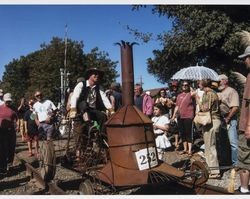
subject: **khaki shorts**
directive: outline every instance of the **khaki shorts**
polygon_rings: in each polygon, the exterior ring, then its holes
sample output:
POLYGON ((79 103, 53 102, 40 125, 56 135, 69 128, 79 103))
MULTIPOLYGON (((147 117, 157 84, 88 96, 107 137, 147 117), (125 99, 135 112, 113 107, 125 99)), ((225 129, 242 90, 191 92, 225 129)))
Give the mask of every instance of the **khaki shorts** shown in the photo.
POLYGON ((239 134, 239 138, 238 155, 238 162, 237 166, 240 168, 250 170, 250 140, 247 140, 244 135, 245 134, 239 134))

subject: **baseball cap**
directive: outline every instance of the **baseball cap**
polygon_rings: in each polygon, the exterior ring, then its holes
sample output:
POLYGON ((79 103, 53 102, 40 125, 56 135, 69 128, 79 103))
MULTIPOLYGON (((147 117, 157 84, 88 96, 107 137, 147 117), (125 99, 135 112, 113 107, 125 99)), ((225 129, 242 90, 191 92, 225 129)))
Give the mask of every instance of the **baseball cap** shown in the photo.
POLYGON ((176 81, 172 81, 171 84, 171 86, 178 86, 178 82, 176 81))
POLYGON ((10 93, 6 93, 5 95, 4 93, 3 100, 4 102, 8 101, 12 101, 12 95, 10 93))
POLYGON ((248 56, 250 56, 250 46, 247 46, 244 52, 244 54, 238 56, 238 58, 244 58, 248 56))
POLYGON ((223 80, 228 80, 228 77, 224 74, 222 74, 218 76, 218 80, 220 81, 223 80))

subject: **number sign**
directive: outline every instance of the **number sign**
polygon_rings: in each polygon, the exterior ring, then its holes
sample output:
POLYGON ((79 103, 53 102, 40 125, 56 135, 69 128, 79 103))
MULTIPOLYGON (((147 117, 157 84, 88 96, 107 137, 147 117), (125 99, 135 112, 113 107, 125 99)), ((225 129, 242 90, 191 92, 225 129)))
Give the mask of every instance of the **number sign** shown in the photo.
POLYGON ((157 153, 155 148, 153 147, 149 147, 147 150, 147 148, 139 150, 140 151, 135 152, 137 162, 139 169, 139 170, 143 170, 157 166, 158 164, 156 153, 157 153))

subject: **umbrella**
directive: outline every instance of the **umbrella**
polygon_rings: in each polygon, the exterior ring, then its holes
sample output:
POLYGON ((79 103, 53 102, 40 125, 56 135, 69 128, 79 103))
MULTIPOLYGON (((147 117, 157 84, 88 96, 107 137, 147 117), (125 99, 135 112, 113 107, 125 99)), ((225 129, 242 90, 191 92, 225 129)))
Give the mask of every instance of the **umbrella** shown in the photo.
POLYGON ((207 67, 196 65, 198 66, 192 66, 184 68, 180 70, 173 75, 171 79, 176 80, 194 80, 209 79, 213 80, 218 81, 218 74, 213 70, 207 67))

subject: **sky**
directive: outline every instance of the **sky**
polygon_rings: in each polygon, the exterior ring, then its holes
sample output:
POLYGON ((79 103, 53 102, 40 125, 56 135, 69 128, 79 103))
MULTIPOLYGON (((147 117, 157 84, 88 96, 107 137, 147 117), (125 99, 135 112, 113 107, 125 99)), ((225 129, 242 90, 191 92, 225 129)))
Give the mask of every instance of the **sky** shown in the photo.
MULTIPOLYGON (((67 32, 68 38, 78 41, 83 41, 84 45, 84 52, 87 53, 94 47, 98 47, 100 51, 106 51, 112 61, 118 61, 117 68, 117 72, 121 75, 120 52, 120 47, 113 44, 122 40, 132 43, 137 41, 139 45, 133 45, 134 83, 142 81, 144 90, 155 88, 164 87, 165 85, 158 82, 154 76, 148 74, 146 61, 149 57, 153 58, 153 49, 163 49, 158 41, 151 41, 146 44, 136 40, 129 32, 126 28, 128 24, 132 29, 137 29, 143 32, 151 32, 155 35, 171 29, 171 23, 167 18, 152 14, 150 7, 133 12, 130 5, 86 5, 0 5, 0 80, 5 70, 4 66, 14 59, 18 59, 40 49, 40 45, 45 42, 47 45, 51 41, 52 37, 57 37, 64 38, 65 34, 65 24, 68 26, 67 32)), ((115 81, 121 82, 121 77, 115 81)))

